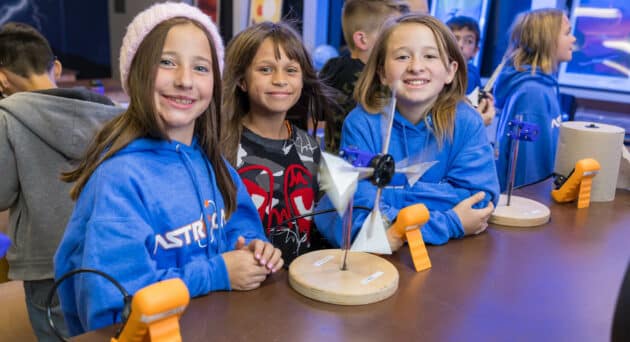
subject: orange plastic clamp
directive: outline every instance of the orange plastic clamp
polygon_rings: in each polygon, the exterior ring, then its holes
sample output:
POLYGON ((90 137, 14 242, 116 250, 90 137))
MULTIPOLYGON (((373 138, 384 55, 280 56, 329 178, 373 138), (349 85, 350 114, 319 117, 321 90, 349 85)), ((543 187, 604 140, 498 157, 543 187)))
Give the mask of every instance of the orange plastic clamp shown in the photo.
POLYGON ((150 285, 141 289, 133 296, 130 316, 122 330, 118 338, 112 338, 110 342, 127 342, 138 341, 136 342, 149 341, 155 342, 162 341, 181 341, 181 337, 179 325, 179 319, 185 310, 190 300, 189 292, 186 286, 182 280, 178 278, 174 278, 150 285))
POLYGON ((417 272, 431 268, 431 262, 419 228, 429 220, 430 216, 429 212, 424 204, 414 204, 406 207, 400 210, 392 228, 398 237, 408 242, 410 252, 414 266, 417 272))
POLYGON ((555 201, 560 203, 569 202, 577 199, 577 208, 587 208, 590 204, 590 198, 592 182, 592 178, 600 171, 600 164, 595 159, 589 158, 576 161, 576 165, 572 173, 562 186, 560 189, 554 189, 551 193, 552 197, 555 201))

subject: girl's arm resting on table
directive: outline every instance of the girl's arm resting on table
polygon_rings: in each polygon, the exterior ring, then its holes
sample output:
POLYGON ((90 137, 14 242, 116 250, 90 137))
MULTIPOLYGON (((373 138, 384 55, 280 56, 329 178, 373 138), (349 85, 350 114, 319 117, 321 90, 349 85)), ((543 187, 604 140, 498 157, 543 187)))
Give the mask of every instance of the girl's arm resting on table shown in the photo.
MULTIPOLYGON (((433 244, 443 244, 452 238, 459 238, 464 236, 464 230, 459 218, 453 209, 443 210, 430 210, 430 219, 422 228, 423 238, 425 242, 433 244)), ((343 220, 336 212, 315 216, 315 222, 319 230, 333 246, 340 247, 343 240, 343 230, 342 226, 343 220)), ((354 209, 353 212, 353 220, 351 236, 352 240, 357 235, 369 213, 367 210, 354 209)), ((366 191, 359 195, 355 196, 354 206, 360 205, 372 208, 374 199, 375 189, 371 192, 367 186, 366 191)), ((400 209, 381 200, 381 214, 391 222, 394 221, 400 209)), ((317 210, 329 209, 333 207, 328 196, 324 196, 318 205, 317 210)), ((409 204, 422 203, 421 201, 409 204)))
MULTIPOLYGON (((147 234, 150 228, 143 228, 144 224, 137 221, 120 221, 114 222, 91 222, 85 243, 82 268, 92 268, 104 271, 113 277, 131 294, 153 283, 170 278, 182 278, 189 291, 192 298, 215 290, 231 290, 226 266, 221 255, 215 255, 208 258, 204 255, 193 256, 179 268, 173 267, 158 269, 156 262, 150 256, 150 250, 146 243, 147 234)), ((120 311, 122 307, 122 298, 119 292, 104 278, 89 274, 82 274, 74 277, 75 298, 82 325, 89 331, 120 321, 120 311)))

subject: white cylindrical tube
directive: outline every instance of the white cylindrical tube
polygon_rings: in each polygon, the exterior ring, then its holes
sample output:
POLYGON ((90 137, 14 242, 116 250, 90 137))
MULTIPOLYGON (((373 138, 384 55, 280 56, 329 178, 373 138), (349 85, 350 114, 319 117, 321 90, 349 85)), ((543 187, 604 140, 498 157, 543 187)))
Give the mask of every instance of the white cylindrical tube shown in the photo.
POLYGON ((624 136, 625 132, 623 128, 607 124, 578 121, 569 121, 561 124, 555 160, 555 173, 568 176, 578 160, 586 158, 593 158, 598 161, 601 167, 600 171, 593 179, 591 194, 591 201, 596 202, 614 201, 620 166, 624 136))

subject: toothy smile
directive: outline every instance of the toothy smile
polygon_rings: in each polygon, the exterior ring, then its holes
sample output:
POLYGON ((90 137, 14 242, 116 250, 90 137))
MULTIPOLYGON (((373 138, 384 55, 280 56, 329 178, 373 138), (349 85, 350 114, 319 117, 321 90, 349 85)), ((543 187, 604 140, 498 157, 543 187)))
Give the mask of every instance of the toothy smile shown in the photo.
POLYGON ((193 103, 193 100, 191 99, 178 97, 164 96, 171 101, 175 102, 175 103, 184 105, 188 105, 193 103))
POLYGON ((424 85, 430 81, 423 79, 413 79, 411 80, 405 80, 404 83, 407 84, 414 86, 424 85))

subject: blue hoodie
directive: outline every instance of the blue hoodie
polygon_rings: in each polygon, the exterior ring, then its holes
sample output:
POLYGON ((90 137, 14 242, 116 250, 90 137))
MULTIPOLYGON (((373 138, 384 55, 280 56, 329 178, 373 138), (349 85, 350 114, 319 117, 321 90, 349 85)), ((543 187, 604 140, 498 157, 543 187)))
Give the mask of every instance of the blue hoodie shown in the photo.
POLYGON ((551 176, 553 169, 560 123, 562 114, 557 96, 558 85, 556 79, 551 75, 538 71, 532 75, 530 66, 524 66, 522 71, 517 71, 512 65, 506 65, 499 76, 495 85, 494 94, 496 106, 501 109, 497 128, 497 140, 499 153, 496 162, 501 191, 505 191, 507 187, 507 175, 510 156, 510 139, 506 137, 508 130, 507 123, 520 113, 523 117, 522 121, 537 124, 540 129, 538 139, 532 142, 520 141, 519 146, 514 185, 518 187, 538 182, 551 176))
MULTIPOLYGON (((430 212, 430 220, 421 229, 424 241, 433 244, 445 244, 449 239, 462 237, 464 232, 461 222, 453 209, 459 202, 480 191, 485 191, 486 198, 473 207, 477 208, 486 207, 490 200, 496 205, 498 198, 498 186, 491 146, 487 140, 483 123, 479 114, 466 103, 460 102, 457 106, 453 137, 452 141, 445 139, 439 149, 436 139, 427 126, 431 124, 431 116, 415 125, 411 123, 397 111, 395 115, 389 148, 389 152, 397 163, 404 159, 418 157, 422 162, 438 161, 414 184, 410 186, 404 174, 396 174, 389 185, 383 189, 380 206, 382 215, 392 222, 396 218, 399 210, 407 206, 419 203, 424 203, 430 212)), ((359 105, 347 117, 343 126, 341 141, 341 147, 354 146, 361 150, 379 154, 382 148, 381 135, 381 115, 368 113, 359 105)), ((342 220, 340 216, 336 213, 315 216, 315 221, 318 228, 327 239, 338 246, 342 244, 342 220)), ((354 205, 373 207, 377 188, 368 180, 360 180, 354 199, 354 205)), ((356 236, 368 214, 366 210, 353 210, 352 240, 356 236)), ((333 208, 328 196, 324 196, 318 205, 318 210, 333 208)))
MULTIPOLYGON (((181 278, 187 286, 192 298, 218 290, 231 290, 227 270, 221 254, 233 249, 239 234, 247 240, 258 239, 266 240, 258 213, 237 173, 228 165, 231 176, 237 187, 237 209, 225 223, 223 200, 218 188, 212 166, 195 140, 190 146, 176 142, 143 138, 134 141, 98 167, 82 190, 54 260, 56 279, 77 268, 90 268, 104 271, 115 279, 131 294, 153 283, 170 278, 181 278)), ((110 325, 119 321, 123 305, 121 293, 105 278, 92 274, 79 274, 63 282, 58 292, 68 327, 72 335, 110 325)))

